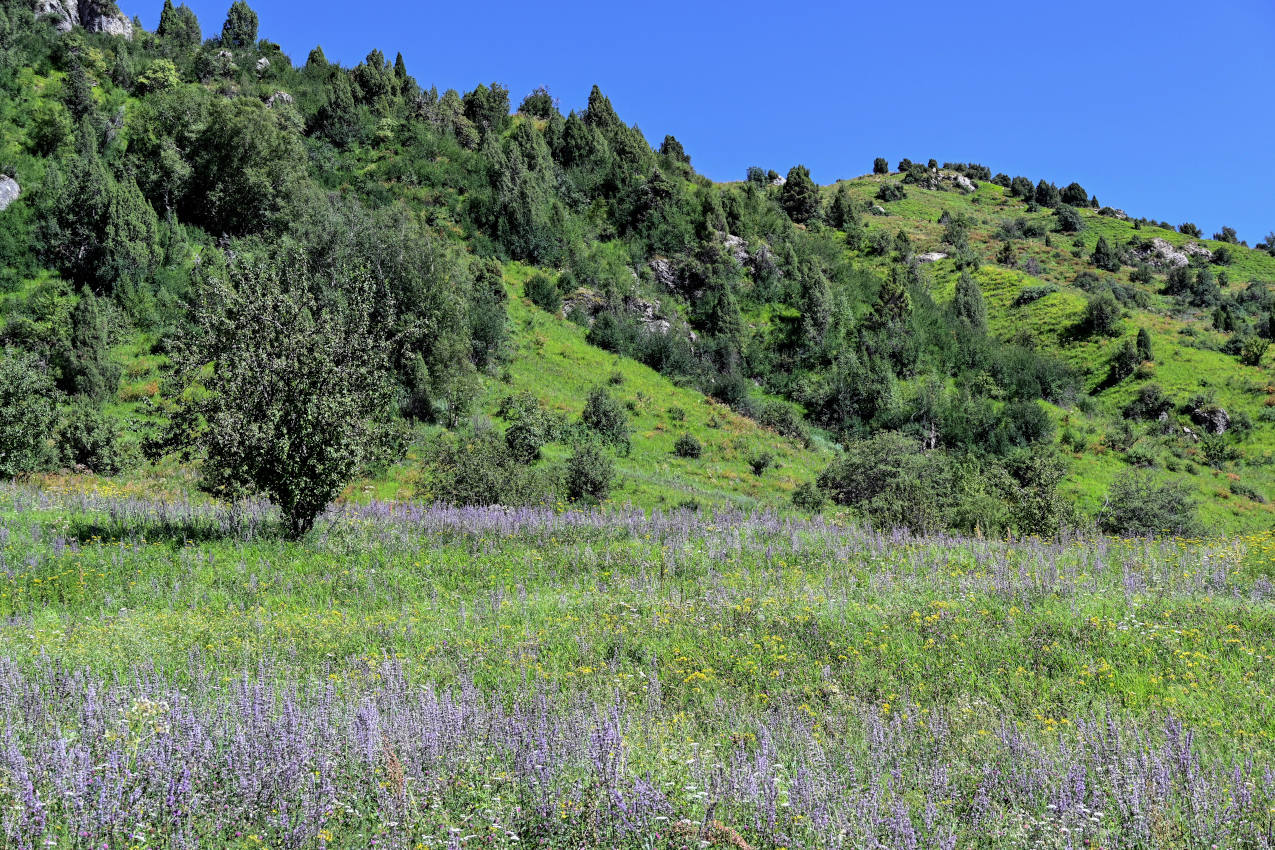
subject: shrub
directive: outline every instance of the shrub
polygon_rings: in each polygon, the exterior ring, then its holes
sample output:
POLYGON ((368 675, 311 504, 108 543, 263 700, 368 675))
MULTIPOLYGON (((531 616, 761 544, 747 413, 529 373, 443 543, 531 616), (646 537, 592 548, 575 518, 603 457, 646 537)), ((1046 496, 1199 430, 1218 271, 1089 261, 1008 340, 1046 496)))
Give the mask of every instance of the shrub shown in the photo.
POLYGON ((590 392, 584 409, 581 416, 581 423, 604 440, 610 443, 627 447, 629 440, 628 418, 623 406, 604 389, 599 387, 590 392))
POLYGON ((72 409, 60 427, 58 437, 58 448, 61 461, 65 466, 82 466, 100 475, 115 475, 125 468, 125 458, 119 443, 120 432, 117 424, 103 415, 100 410, 90 405, 80 404, 72 409))
POLYGON ((819 513, 827 503, 827 495, 820 488, 816 482, 804 482, 795 488, 792 497, 792 501, 795 507, 814 513, 819 513))
POLYGON ((1059 287, 1054 284, 1045 284, 1025 287, 1019 291, 1014 301, 1014 306, 1024 306, 1059 291, 1059 287))
POLYGON ((774 464, 774 455, 764 450, 751 455, 748 460, 749 465, 752 472, 755 476, 761 476, 774 464))
POLYGON ((549 277, 541 273, 537 273, 527 280, 525 287, 526 297, 535 305, 545 311, 556 314, 560 310, 562 302, 561 295, 557 287, 549 277))
POLYGON ((789 405, 779 401, 765 402, 757 412, 755 418, 759 424, 774 431, 778 434, 796 439, 806 445, 810 444, 810 435, 808 427, 799 414, 789 405))
POLYGON ((875 197, 882 202, 889 202, 902 200, 906 198, 906 191, 901 184, 890 182, 882 184, 875 197))
POLYGON ((568 497, 573 501, 587 500, 600 501, 604 500, 609 496, 615 476, 614 462, 608 453, 592 441, 585 441, 577 444, 566 465, 565 484, 568 497))
POLYGON ((1194 502, 1185 486, 1177 480, 1159 482, 1149 473, 1140 470, 1126 472, 1114 481, 1108 491, 1106 502, 1099 516, 1099 525, 1105 531, 1118 534, 1141 536, 1164 534, 1193 536, 1201 532, 1194 502))
POLYGON ((1110 290, 1106 289, 1090 297, 1085 309, 1085 325, 1094 333, 1108 336, 1113 335, 1118 331, 1121 315, 1121 309, 1120 305, 1110 290))
POLYGON ((1255 335, 1244 336, 1240 349, 1239 358, 1241 363, 1251 366, 1259 366, 1263 357, 1270 345, 1270 340, 1255 335))
POLYGON ((693 435, 689 433, 684 433, 674 442, 673 453, 679 457, 691 459, 697 459, 702 455, 703 449, 702 445, 698 439, 693 435))
POLYGON ((1140 388, 1137 396, 1125 407, 1124 414, 1126 418, 1135 419, 1154 420, 1165 414, 1169 413, 1175 406, 1173 400, 1165 394, 1162 388, 1158 384, 1150 383, 1144 385, 1140 388))
POLYGON ((889 174, 889 168, 888 161, 883 157, 878 157, 874 159, 873 169, 873 173, 879 175, 881 174, 889 174))
POLYGON ((46 440, 53 430, 56 419, 57 392, 46 367, 32 355, 6 349, 0 352, 0 478, 9 478, 38 470, 46 461, 46 440))
POLYGON ((533 477, 530 468, 523 466, 510 450, 507 441, 494 429, 487 427, 468 434, 450 434, 442 436, 435 445, 428 465, 431 497, 438 501, 458 505, 519 505, 543 500, 548 494, 533 477))
POLYGON ((681 422, 685 420, 686 412, 682 407, 674 405, 668 408, 667 413, 671 420, 677 422, 681 422))
POLYGON ((1059 232, 1070 233, 1078 233, 1084 229, 1084 222, 1078 211, 1073 207, 1067 204, 1059 204, 1055 209, 1054 215, 1057 221, 1057 228, 1059 232))
POLYGON ((1177 230, 1182 234, 1198 238, 1202 235, 1202 232, 1198 226, 1191 222, 1184 222, 1178 226, 1177 230))

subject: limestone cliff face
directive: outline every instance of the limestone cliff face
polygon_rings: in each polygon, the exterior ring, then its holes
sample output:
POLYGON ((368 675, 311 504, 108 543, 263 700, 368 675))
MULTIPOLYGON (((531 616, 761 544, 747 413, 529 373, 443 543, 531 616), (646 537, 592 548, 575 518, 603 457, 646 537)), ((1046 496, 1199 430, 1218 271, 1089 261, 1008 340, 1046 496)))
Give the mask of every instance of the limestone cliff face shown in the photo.
POLYGON ((132 24, 119 9, 113 0, 35 0, 35 10, 38 16, 48 16, 55 19, 57 29, 61 32, 68 32, 76 25, 82 26, 90 32, 102 32, 131 39, 133 34, 132 24))

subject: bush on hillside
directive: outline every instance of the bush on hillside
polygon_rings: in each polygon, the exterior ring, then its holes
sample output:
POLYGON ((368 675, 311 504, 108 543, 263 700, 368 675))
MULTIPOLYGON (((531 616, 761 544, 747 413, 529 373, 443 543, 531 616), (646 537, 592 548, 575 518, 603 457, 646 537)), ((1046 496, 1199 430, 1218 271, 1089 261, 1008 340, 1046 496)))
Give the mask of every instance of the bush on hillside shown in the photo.
POLYGON ((679 457, 690 459, 697 459, 702 455, 703 447, 699 440, 692 434, 688 433, 683 434, 674 442, 673 453, 679 457))
POLYGON ((1105 504, 1099 514, 1099 526, 1109 533, 1132 536, 1150 536, 1159 535, 1196 536, 1203 531, 1196 515, 1196 506, 1185 485, 1176 480, 1159 481, 1151 473, 1140 470, 1132 470, 1119 476, 1109 488, 1105 504))

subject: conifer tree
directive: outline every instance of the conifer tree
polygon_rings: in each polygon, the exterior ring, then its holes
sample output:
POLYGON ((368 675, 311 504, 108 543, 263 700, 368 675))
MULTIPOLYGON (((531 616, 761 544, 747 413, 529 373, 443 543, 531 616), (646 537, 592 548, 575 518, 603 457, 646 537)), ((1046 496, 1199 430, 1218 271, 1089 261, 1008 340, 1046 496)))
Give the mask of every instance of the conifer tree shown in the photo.
POLYGON ((808 169, 803 165, 796 165, 788 172, 786 180, 780 192, 780 203, 791 220, 799 224, 806 224, 819 213, 819 196, 818 189, 811 177, 808 169))
POLYGON ((979 333, 985 332, 987 327, 987 308, 981 289, 978 284, 968 272, 962 271, 957 284, 952 306, 954 315, 969 327, 979 333))
POLYGON ((248 48, 254 46, 257 40, 258 24, 258 16, 248 5, 244 0, 236 0, 230 8, 222 30, 221 39, 223 46, 234 48, 248 48))
POLYGON ((68 383, 67 390, 98 404, 113 396, 118 386, 122 368, 110 360, 110 340, 109 329, 99 299, 85 287, 71 317, 72 327, 71 346, 63 379, 68 383))

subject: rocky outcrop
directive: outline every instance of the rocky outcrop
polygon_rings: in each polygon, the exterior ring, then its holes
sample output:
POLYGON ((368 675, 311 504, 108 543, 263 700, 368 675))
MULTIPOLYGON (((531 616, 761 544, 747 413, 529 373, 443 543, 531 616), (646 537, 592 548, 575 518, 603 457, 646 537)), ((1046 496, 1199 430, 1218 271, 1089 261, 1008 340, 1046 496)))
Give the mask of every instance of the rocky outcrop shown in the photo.
POLYGON ((1127 214, 1124 210, 1108 207, 1102 207, 1097 211, 1100 216, 1116 218, 1114 219, 1125 221, 1130 220, 1127 214))
POLYGON ((930 263, 939 261, 947 258, 949 255, 943 252, 933 251, 917 255, 916 260, 920 263, 930 263))
POLYGON ((268 108, 274 108, 277 104, 290 105, 294 103, 294 99, 292 95, 283 91, 276 91, 264 102, 268 108))
POLYGON ((40 0, 36 0, 35 9, 37 16, 47 16, 56 19, 56 28, 62 33, 68 32, 76 25, 83 26, 88 32, 99 32, 130 39, 134 36, 132 22, 123 14, 112 0, 40 0))
POLYGON ((746 241, 741 237, 727 233, 724 238, 724 245, 726 249, 741 265, 747 265, 750 261, 750 256, 746 241))
POLYGON ((953 190, 965 194, 971 194, 977 190, 977 184, 963 174, 951 172, 929 171, 917 181, 917 185, 923 188, 937 191, 942 190, 953 190))
POLYGON ((958 173, 956 174, 948 175, 947 179, 952 183, 957 190, 964 194, 970 194, 977 191, 977 184, 973 181, 964 175, 958 173))
POLYGON ((4 210, 20 197, 20 187, 16 180, 6 175, 0 175, 0 211, 4 210))
POLYGON ((35 12, 38 17, 48 17, 54 20, 57 31, 64 33, 68 32, 79 22, 79 18, 76 0, 36 0, 35 7, 35 12))
POLYGON ((655 257, 648 264, 656 281, 670 291, 677 291, 679 283, 678 276, 672 262, 666 258, 660 257, 655 257))
POLYGON ((1231 422, 1228 412, 1220 406, 1213 404, 1209 404, 1194 409, 1191 413, 1191 418, 1193 422, 1211 434, 1218 435, 1226 433, 1231 422))
POLYGON ((1188 255, 1201 257, 1207 261, 1211 261, 1213 257, 1213 252, 1208 248, 1193 241, 1187 243, 1182 250, 1188 255))
POLYGON ((264 74, 270 67, 271 63, 269 59, 265 57, 262 57, 257 60, 255 68, 258 74, 264 74))
POLYGON ((1166 240, 1157 237, 1132 249, 1132 253, 1140 260, 1156 268, 1165 269, 1185 266, 1189 264, 1189 258, 1186 253, 1178 249, 1166 240))

